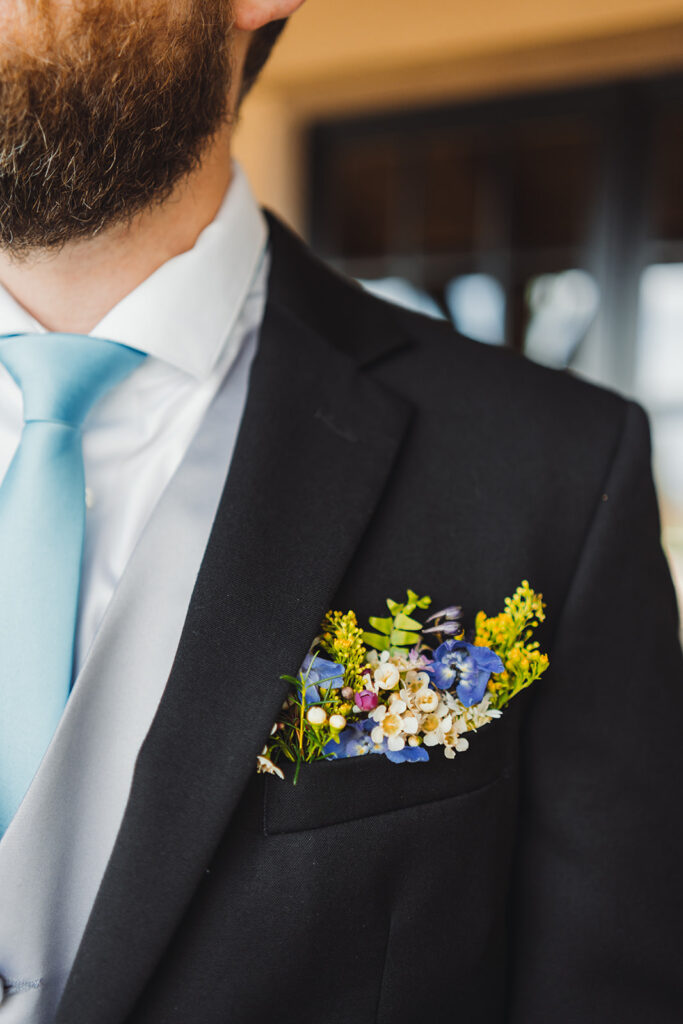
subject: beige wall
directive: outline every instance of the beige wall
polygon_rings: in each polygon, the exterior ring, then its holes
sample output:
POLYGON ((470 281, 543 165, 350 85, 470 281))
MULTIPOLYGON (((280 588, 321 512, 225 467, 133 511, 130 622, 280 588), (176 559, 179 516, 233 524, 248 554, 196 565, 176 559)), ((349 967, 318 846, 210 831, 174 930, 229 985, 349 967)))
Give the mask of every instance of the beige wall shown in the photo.
POLYGON ((343 112, 410 105, 647 72, 683 66, 683 0, 309 0, 293 18, 260 82, 245 105, 235 147, 260 199, 275 208, 298 227, 302 222, 303 158, 301 139, 312 118, 343 112))

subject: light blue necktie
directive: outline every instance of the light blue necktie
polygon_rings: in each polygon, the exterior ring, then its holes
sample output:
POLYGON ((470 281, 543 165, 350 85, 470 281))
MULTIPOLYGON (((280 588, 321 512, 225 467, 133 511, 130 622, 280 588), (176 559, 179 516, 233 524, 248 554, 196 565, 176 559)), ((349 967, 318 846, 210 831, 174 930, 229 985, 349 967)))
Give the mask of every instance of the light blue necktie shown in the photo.
POLYGON ((74 645, 85 521, 85 486, 80 427, 93 405, 143 361, 145 354, 113 342, 79 335, 0 335, 0 360, 23 391, 24 426, 20 444, 0 488, 0 836, 4 833, 29 786, 61 717, 71 689, 74 645))

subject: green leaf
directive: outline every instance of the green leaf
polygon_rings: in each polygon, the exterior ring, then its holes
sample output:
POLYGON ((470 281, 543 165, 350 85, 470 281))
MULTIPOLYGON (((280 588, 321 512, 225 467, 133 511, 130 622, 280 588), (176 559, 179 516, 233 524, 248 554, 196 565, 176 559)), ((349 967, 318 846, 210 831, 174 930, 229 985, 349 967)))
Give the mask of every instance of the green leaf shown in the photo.
POLYGON ((420 638, 419 634, 402 630, 393 630, 390 636, 390 643, 395 646, 406 647, 410 647, 419 642, 420 638))
POLYGON ((368 645, 378 650, 387 650, 389 647, 389 638, 381 635, 368 632, 363 632, 363 642, 368 645))
POLYGON ((421 630, 423 624, 403 613, 399 613, 395 618, 394 623, 394 627, 400 629, 417 630, 421 630))
POLYGON ((393 627, 393 618, 388 618, 370 617, 369 620, 370 625, 381 633, 390 634, 393 627))
POLYGON ((386 602, 392 616, 395 616, 403 610, 404 606, 403 604, 400 604, 388 598, 386 602))

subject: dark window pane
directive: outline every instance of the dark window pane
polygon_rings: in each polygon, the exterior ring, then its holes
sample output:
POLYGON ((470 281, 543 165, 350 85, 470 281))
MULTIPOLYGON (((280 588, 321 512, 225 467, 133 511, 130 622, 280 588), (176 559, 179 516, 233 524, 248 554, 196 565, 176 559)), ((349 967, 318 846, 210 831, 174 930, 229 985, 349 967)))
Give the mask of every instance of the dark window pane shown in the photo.
POLYGON ((597 184, 598 149, 594 127, 581 121, 554 121, 524 121, 512 127, 509 149, 510 203, 512 218, 512 244, 527 247, 577 246, 585 243, 597 184))
POLYGON ((679 111, 664 114, 656 120, 653 161, 652 218, 652 234, 655 239, 664 241, 683 240, 683 118, 679 111))
POLYGON ((462 133, 453 133, 449 136, 444 135, 428 137, 424 145, 424 219, 423 244, 428 251, 466 251, 472 249, 476 243, 475 232, 475 221, 477 204, 477 163, 473 140, 462 133))
POLYGON ((349 258, 380 256, 392 250, 393 228, 398 210, 399 169, 398 149, 391 140, 368 137, 333 147, 326 162, 326 180, 322 183, 327 218, 330 224, 331 246, 333 253, 349 258))

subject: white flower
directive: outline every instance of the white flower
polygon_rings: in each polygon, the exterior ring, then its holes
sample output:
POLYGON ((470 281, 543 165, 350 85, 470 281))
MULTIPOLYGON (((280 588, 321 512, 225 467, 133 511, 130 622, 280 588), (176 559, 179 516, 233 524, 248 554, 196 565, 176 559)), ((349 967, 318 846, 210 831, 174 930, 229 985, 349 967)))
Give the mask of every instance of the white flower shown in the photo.
POLYGON ((381 726, 375 726, 370 733, 372 742, 376 745, 381 745, 384 739, 384 732, 381 726))
POLYGON ((426 688, 422 688, 415 694, 414 701, 416 706, 422 713, 429 714, 437 709, 440 699, 439 694, 433 690, 426 688))
POLYGON ((382 719, 381 728, 386 736, 397 736, 402 730, 402 720, 398 714, 389 713, 382 719))
POLYGON ((469 741, 464 737, 452 733, 446 738, 446 742, 444 748, 444 755, 449 759, 455 758, 456 752, 460 753, 466 751, 469 747, 469 741))
POLYGON ((398 668, 387 661, 383 661, 374 671, 374 680, 377 686, 382 689, 391 690, 397 686, 400 678, 398 668))
POLYGON ((448 745, 448 734, 452 732, 453 724, 452 716, 448 714, 441 718, 436 712, 428 715, 423 719, 421 728, 424 735, 424 744, 429 747, 439 745, 448 745))
POLYGON ((307 713, 307 719, 309 723, 315 727, 321 726, 327 721, 327 714, 323 707, 317 706, 312 706, 307 713))
POLYGON ((389 707, 392 713, 402 715, 407 709, 407 705, 403 699, 402 700, 399 694, 393 693, 389 699, 389 707))
POLYGON ((270 759, 260 754, 257 758, 257 773, 266 773, 273 774, 282 779, 284 779, 284 774, 270 759))
POLYGON ((430 681, 430 677, 428 673, 422 670, 411 667, 405 674, 406 682, 410 684, 416 684, 415 688, 415 692, 421 688, 427 686, 430 681))
POLYGON ((502 711, 490 707, 490 694, 485 694, 484 698, 477 704, 467 707, 452 693, 445 691, 441 694, 443 701, 455 715, 455 719, 458 724, 458 731, 463 732, 467 730, 468 725, 478 728, 502 716, 502 711))
POLYGON ((411 715, 404 715, 401 720, 402 722, 403 730, 406 734, 413 735, 418 732, 419 724, 417 718, 411 715))
POLYGON ((395 752, 402 750, 405 746, 405 740, 400 736, 390 736, 387 742, 388 749, 395 752))
POLYGON ((343 715, 339 714, 335 714, 330 717, 329 724, 331 729, 337 731, 341 731, 345 728, 347 723, 346 719, 343 715))
POLYGON ((398 655, 398 654, 391 657, 391 662, 398 668, 399 672, 403 673, 407 673, 410 668, 410 664, 402 655, 398 655))
POLYGON ((426 746, 431 746, 439 744, 442 740, 440 738, 440 723, 439 718, 434 714, 426 716, 422 723, 422 730, 424 734, 424 742, 426 746))

